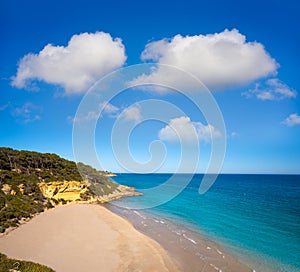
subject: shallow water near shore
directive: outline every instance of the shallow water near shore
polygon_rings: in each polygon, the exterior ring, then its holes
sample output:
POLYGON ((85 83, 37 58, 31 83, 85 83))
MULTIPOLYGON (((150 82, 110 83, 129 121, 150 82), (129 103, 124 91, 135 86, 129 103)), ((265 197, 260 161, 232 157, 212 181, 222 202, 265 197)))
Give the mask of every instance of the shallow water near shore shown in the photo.
MULTIPOLYGON (((182 261, 190 260, 187 265, 192 265, 197 258, 205 258, 207 252, 199 252, 199 243, 205 248, 211 248, 217 254, 208 258, 222 257, 223 250, 234 254, 244 263, 256 271, 300 272, 300 177, 291 175, 220 175, 211 189, 205 195, 198 195, 198 189, 202 176, 196 174, 184 191, 172 200, 160 206, 145 210, 128 210, 118 207, 113 204, 108 205, 110 209, 132 221, 136 228, 160 242, 171 254, 178 255, 175 248, 181 248, 180 256, 185 251, 182 261), (175 243, 181 247, 171 246, 175 243), (212 241, 217 243, 208 244, 212 241)), ((166 181, 172 175, 168 174, 151 174, 147 175, 125 174, 119 174, 114 180, 124 185, 133 186, 138 189, 151 188, 166 181)), ((143 197, 132 197, 120 200, 114 203, 130 206, 141 201, 143 197)), ((163 190, 160 196, 155 197, 163 197, 163 190)))
POLYGON ((215 271, 221 271, 225 272, 229 271, 248 272, 252 272, 252 269, 243 264, 234 256, 226 251, 219 245, 209 240, 202 237, 195 232, 179 224, 153 213, 121 208, 108 203, 107 208, 119 215, 129 220, 133 224, 136 229, 157 241, 167 250, 181 271, 206 272, 215 271))

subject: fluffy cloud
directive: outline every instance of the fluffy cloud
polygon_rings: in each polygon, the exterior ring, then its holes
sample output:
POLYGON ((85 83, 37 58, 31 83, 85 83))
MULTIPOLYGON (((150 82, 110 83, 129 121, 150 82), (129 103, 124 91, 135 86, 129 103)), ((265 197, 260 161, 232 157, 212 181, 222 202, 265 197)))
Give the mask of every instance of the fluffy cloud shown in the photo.
POLYGON ((213 127, 213 126, 209 124, 205 126, 205 125, 200 122, 191 122, 189 117, 182 116, 182 117, 171 119, 168 125, 160 130, 158 135, 161 140, 172 142, 184 141, 185 142, 193 142, 195 134, 192 132, 195 132, 197 136, 199 141, 210 142, 212 138, 221 136, 220 132, 213 127))
POLYGON ((288 126, 291 126, 300 125, 300 116, 296 113, 292 114, 291 114, 283 121, 283 125, 284 124, 288 126))
POLYGON ((141 109, 139 105, 135 105, 125 109, 121 114, 121 117, 125 119, 124 120, 128 121, 132 121, 136 123, 138 123, 142 118, 141 109))
POLYGON ((242 96, 244 96, 247 98, 255 97, 260 100, 281 100, 287 98, 295 98, 297 94, 296 91, 295 91, 291 89, 285 84, 276 78, 272 78, 267 80, 264 84, 260 83, 257 83, 254 89, 250 90, 247 92, 242 93, 242 96))
POLYGON ((33 80, 37 80, 44 81, 51 84, 55 84, 63 87, 67 93, 82 93, 97 80, 102 76, 122 66, 126 62, 125 49, 120 38, 113 39, 108 33, 100 32, 94 33, 84 33, 72 36, 67 46, 55 46, 51 44, 46 45, 38 54, 27 54, 21 60, 18 65, 17 75, 13 78, 12 85, 19 88, 28 87, 33 80))
MULTIPOLYGON (((257 42, 247 42, 246 37, 234 29, 230 31, 226 30, 220 33, 204 35, 186 36, 177 35, 171 39, 165 39, 147 44, 141 56, 142 60, 146 61, 150 60, 162 64, 166 64, 175 66, 198 77, 206 86, 215 89, 238 86, 251 82, 260 78, 275 74, 279 65, 276 62, 268 53, 265 49, 263 45, 257 42)), ((186 85, 188 82, 180 82, 182 79, 169 73, 168 69, 159 67, 153 70, 151 74, 147 76, 144 75, 134 81, 134 83, 153 83, 162 81, 168 83, 176 82, 179 86, 186 85)))

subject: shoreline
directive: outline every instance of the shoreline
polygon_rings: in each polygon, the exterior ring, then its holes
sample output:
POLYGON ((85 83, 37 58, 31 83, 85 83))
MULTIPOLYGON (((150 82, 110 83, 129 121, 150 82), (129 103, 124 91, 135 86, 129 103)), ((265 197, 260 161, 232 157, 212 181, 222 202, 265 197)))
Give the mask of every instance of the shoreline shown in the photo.
POLYGON ((252 252, 236 248, 235 249, 227 243, 207 236, 194 229, 172 219, 170 219, 166 216, 149 211, 137 211, 133 210, 133 214, 137 215, 136 217, 129 215, 127 210, 124 214, 121 210, 125 208, 120 208, 112 202, 106 204, 110 210, 131 222, 137 230, 157 241, 170 255, 179 265, 182 271, 198 271, 199 265, 203 265, 202 269, 207 269, 207 265, 213 267, 217 271, 227 272, 236 271, 238 272, 243 271, 257 272, 261 271, 266 272, 278 272, 280 265, 284 265, 284 269, 279 271, 291 271, 296 272, 300 271, 296 268, 287 264, 278 263, 277 261, 268 257, 268 264, 266 261, 266 256, 262 257, 252 252), (217 259, 211 256, 206 256, 204 255, 209 252, 202 250, 204 254, 201 254, 195 245, 195 243, 202 245, 202 249, 209 247, 210 252, 219 253, 214 255, 223 258, 224 255, 231 264, 229 266, 223 263, 219 266, 215 265, 214 262, 220 263, 217 259), (169 230, 174 233, 173 237, 169 235, 168 231, 158 233, 150 224, 157 223, 164 227, 168 226, 169 230), (182 240, 181 248, 174 248, 174 240, 170 243, 168 239, 176 240, 176 236, 182 240), (205 265, 198 262, 197 258, 198 256, 201 260, 203 257, 214 261, 205 265), (136 219, 138 218, 143 220, 136 219))
POLYGON ((221 245, 173 221, 161 217, 150 212, 128 210, 118 207, 112 203, 109 203, 104 206, 118 215, 130 221, 136 229, 159 243, 169 254, 179 267, 181 271, 198 271, 241 272, 254 272, 255 270, 246 264, 237 256, 221 245))
MULTIPOLYGON (((137 267, 142 264, 146 266, 142 271, 211 271, 250 272, 255 271, 242 263, 238 258, 214 242, 193 233, 175 229, 171 232, 161 227, 154 227, 151 232, 145 230, 145 225, 149 224, 151 220, 161 226, 166 226, 167 220, 159 221, 146 218, 137 211, 131 213, 142 219, 142 225, 136 224, 138 220, 133 220, 129 216, 125 216, 110 208, 113 204, 100 205, 96 204, 85 204, 71 203, 66 205, 58 206, 37 215, 17 228, 0 237, 0 251, 10 257, 32 261, 49 266, 57 271, 77 271, 78 264, 74 267, 61 266, 66 264, 60 264, 59 251, 59 245, 62 244, 69 249, 68 259, 72 259, 75 253, 77 259, 84 259, 93 266, 91 270, 101 264, 94 261, 88 257, 84 251, 75 249, 84 248, 89 244, 96 251, 106 251, 106 259, 114 263, 127 263, 127 267, 137 267), (96 241, 112 234, 111 230, 116 231, 120 239, 103 245, 92 245, 96 241), (132 250, 128 249, 128 245, 139 240, 142 235, 144 244, 151 245, 146 254, 143 248, 136 245, 131 246, 132 250), (147 268, 147 260, 149 255, 160 256, 156 263, 151 260, 151 270, 147 268), (106 227, 105 233, 98 230, 103 222, 106 227), (47 248, 44 252, 36 249, 46 244, 47 248), (132 259, 137 254, 144 257, 137 260, 132 259), (44 228, 44 233, 39 235, 35 232, 44 228), (51 217, 59 212, 59 216, 55 220, 51 217), (110 243, 114 243, 115 247, 111 248, 110 243), (69 225, 72 235, 67 230, 69 225), (80 227, 71 226, 75 223, 80 227), (58 220, 58 225, 52 222, 58 220), (33 238, 35 244, 30 244, 33 238), (34 233, 32 239, 27 240, 34 233), (75 245, 69 246, 75 241, 75 245), (85 209, 85 214, 81 213, 85 209), (93 227, 89 226, 93 222, 93 227), (123 240, 120 245, 119 240, 123 240)), ((128 271, 126 267, 118 265, 114 267, 105 265, 107 271, 128 271)), ((60 253, 65 255, 66 248, 60 253)))
POLYGON ((145 235, 135 229, 130 222, 110 211, 106 208, 100 205, 90 204, 75 204, 63 205, 41 213, 0 238, 0 252, 6 254, 8 257, 23 260, 27 260, 46 265, 58 272, 78 271, 97 271, 100 267, 102 271, 145 271, 149 272, 154 271, 179 271, 177 267, 164 249, 157 242, 145 235))
MULTIPOLYGON (((157 221, 164 218, 175 224, 181 225, 178 238, 185 239, 181 230, 189 230, 219 245, 253 270, 267 272, 300 272, 299 253, 299 243, 297 243, 297 213, 293 212, 298 210, 297 201, 299 193, 299 178, 294 176, 285 178, 269 176, 234 175, 219 175, 219 181, 209 194, 199 198, 197 189, 202 176, 196 176, 182 193, 164 205, 145 210, 139 209, 141 203, 147 203, 147 197, 151 199, 151 195, 145 194, 145 200, 136 198, 125 199, 110 203, 116 206, 136 208, 143 215, 155 217, 157 221), (285 209, 277 211, 273 207, 281 207, 285 209), (291 204, 296 210, 290 210, 291 204), (282 196, 283 188, 286 194, 282 196)), ((168 179, 170 175, 163 174, 149 175, 128 174, 118 178, 115 182, 138 188, 150 188, 158 186, 168 179)), ((139 229, 148 235, 149 230, 142 224, 154 224, 148 219, 140 224, 139 229)), ((156 197, 164 197, 164 191, 156 197)), ((193 254, 199 254, 195 250, 193 254)))

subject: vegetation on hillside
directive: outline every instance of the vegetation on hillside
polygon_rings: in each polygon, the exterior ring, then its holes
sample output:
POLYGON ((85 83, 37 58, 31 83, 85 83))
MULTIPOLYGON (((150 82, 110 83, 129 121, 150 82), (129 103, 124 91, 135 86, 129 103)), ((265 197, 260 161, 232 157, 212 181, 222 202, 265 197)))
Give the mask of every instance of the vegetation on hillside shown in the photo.
MULTIPOLYGON (((44 191, 42 192, 41 188, 53 188, 57 191, 49 191, 61 193, 58 188, 58 184, 66 186, 62 190, 63 193, 68 192, 74 193, 77 187, 86 189, 83 193, 79 192, 80 200, 88 200, 96 196, 105 196, 115 192, 120 192, 119 184, 111 181, 106 177, 112 173, 105 171, 98 171, 90 166, 81 163, 77 163, 61 158, 55 154, 33 152, 29 151, 20 151, 9 148, 0 148, 0 233, 2 233, 10 227, 16 227, 23 220, 30 218, 35 214, 44 211, 45 208, 51 208, 60 203, 65 205, 66 199, 55 199, 44 191), (80 186, 76 185, 78 181, 80 186)), ((54 270, 42 265, 30 262, 11 259, 0 253, 0 272, 5 271, 42 272, 53 272, 54 270)), ((129 189, 129 195, 134 195, 129 189)))
POLYGON ((13 271, 32 272, 54 272, 54 270, 43 265, 37 264, 32 262, 24 261, 13 259, 7 258, 5 254, 0 253, 0 271, 3 272, 13 271))
POLYGON ((86 165, 81 162, 77 164, 79 170, 84 180, 88 180, 90 184, 89 185, 89 189, 93 195, 94 194, 100 196, 106 195, 114 191, 117 191, 118 189, 119 184, 116 183, 109 180, 108 179, 107 177, 103 175, 103 172, 98 171, 92 167, 88 165, 86 165))
POLYGON ((44 211, 44 209, 53 207, 53 204, 66 203, 64 199, 57 200, 45 198, 39 186, 40 182, 49 183, 54 182, 73 181, 88 182, 89 186, 87 192, 82 196, 82 200, 87 200, 92 196, 102 196, 117 190, 118 184, 110 181, 97 170, 80 162, 77 169, 76 163, 62 158, 55 154, 45 154, 29 151, 20 151, 9 148, 0 148, 0 232, 4 232, 7 228, 17 226, 23 219, 30 218, 35 214, 44 211))
POLYGON ((36 177, 40 180, 47 182, 54 181, 83 180, 77 168, 76 163, 62 158, 55 154, 45 153, 46 154, 30 151, 23 151, 14 150, 10 148, 0 148, 0 168, 1 170, 0 181, 3 181, 7 172, 5 171, 13 171, 27 176, 32 175, 30 176, 36 177))

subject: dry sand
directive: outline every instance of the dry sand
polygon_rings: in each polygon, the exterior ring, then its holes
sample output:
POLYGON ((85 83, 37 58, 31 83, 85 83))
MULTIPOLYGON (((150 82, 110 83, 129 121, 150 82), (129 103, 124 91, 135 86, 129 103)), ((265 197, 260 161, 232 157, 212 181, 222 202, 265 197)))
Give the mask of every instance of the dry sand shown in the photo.
POLYGON ((169 257, 166 251, 155 241, 136 230, 129 222, 106 209, 98 205, 92 205, 78 204, 72 205, 61 206, 40 214, 25 224, 5 235, 0 238, 0 251, 10 257, 20 259, 32 261, 46 265, 58 272, 73 272, 92 271, 96 272, 117 271, 143 271, 148 272, 179 271, 169 257))

